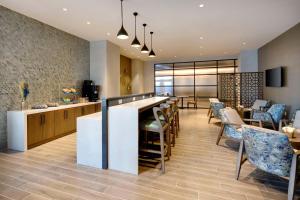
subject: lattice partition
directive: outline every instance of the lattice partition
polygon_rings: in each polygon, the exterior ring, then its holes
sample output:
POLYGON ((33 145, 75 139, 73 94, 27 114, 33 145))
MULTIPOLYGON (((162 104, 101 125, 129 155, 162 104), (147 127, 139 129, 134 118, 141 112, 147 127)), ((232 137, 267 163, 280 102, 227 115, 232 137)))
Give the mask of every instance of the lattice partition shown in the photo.
POLYGON ((245 107, 251 107, 256 99, 263 99, 263 72, 250 72, 248 73, 225 74, 219 74, 219 99, 224 102, 225 102, 226 106, 235 107, 238 105, 242 105, 245 107))
POLYGON ((246 107, 251 107, 256 99, 262 99, 263 97, 263 72, 255 72, 251 73, 241 73, 240 76, 241 74, 240 80, 241 78, 241 91, 240 89, 241 102, 240 104, 246 107))

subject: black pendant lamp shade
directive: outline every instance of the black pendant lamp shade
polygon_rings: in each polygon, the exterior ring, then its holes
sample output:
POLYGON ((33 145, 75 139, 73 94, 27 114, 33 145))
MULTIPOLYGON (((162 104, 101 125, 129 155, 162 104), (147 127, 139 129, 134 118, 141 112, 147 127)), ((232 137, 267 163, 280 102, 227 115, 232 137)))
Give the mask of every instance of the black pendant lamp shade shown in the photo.
POLYGON ((150 32, 151 38, 151 50, 149 54, 149 57, 156 57, 156 55, 153 50, 152 45, 152 40, 153 32, 150 32))
POLYGON ((144 28, 144 44, 141 50, 141 53, 149 53, 149 50, 145 43, 145 29, 147 25, 148 24, 143 24, 144 28))
POLYGON ((123 25, 123 0, 121 0, 121 14, 122 24, 121 28, 118 33, 117 36, 118 39, 123 39, 121 40, 128 39, 128 34, 123 25))
POLYGON ((131 44, 132 47, 139 48, 141 45, 137 37, 136 30, 136 18, 138 14, 139 13, 135 12, 133 14, 135 17, 135 37, 131 44))

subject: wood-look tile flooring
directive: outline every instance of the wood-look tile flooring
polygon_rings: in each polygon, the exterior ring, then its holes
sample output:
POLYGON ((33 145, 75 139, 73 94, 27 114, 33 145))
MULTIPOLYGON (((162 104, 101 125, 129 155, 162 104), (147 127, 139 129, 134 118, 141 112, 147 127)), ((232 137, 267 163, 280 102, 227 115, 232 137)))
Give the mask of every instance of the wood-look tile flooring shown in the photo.
POLYGON ((215 145, 216 138, 219 128, 216 124, 207 124, 206 110, 191 110, 181 110, 181 131, 172 155, 171 160, 166 163, 166 174, 161 175, 158 169, 148 168, 141 168, 142 173, 138 176, 107 170, 102 170, 76 165, 76 135, 73 134, 33 149, 25 153, 0 153, 0 199, 61 199, 65 200, 72 199, 141 199, 153 200, 157 199, 176 200, 182 199, 221 200, 254 200, 269 199, 282 200, 287 199, 287 180, 272 176, 255 169, 247 162, 242 169, 240 181, 234 180, 237 144, 224 139, 221 140, 220 146, 215 145))

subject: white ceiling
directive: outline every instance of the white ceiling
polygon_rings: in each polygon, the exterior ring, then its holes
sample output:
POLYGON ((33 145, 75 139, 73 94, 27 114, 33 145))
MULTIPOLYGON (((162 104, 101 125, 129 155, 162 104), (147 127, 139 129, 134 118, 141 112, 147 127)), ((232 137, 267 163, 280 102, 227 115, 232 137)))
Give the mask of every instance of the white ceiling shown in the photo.
MULTIPOLYGON (((124 24, 125 28, 130 35, 130 39, 125 41, 116 39, 116 34, 120 27, 120 0, 0 0, 0 4, 11 9, 31 17, 62 30, 91 41, 107 39, 120 46, 122 54, 126 55, 133 58, 139 58, 143 60, 150 60, 147 56, 142 54, 136 49, 130 47, 134 31, 134 18, 132 14, 135 10, 139 13, 138 20, 138 37, 141 43, 143 39, 142 23, 149 23, 148 31, 154 31, 154 50, 158 56, 153 60, 187 59, 231 55, 237 55, 242 49, 252 49, 260 47, 296 24, 300 22, 300 0, 124 0, 124 24), (68 8, 67 12, 63 12, 63 8, 68 8), (201 4, 205 4, 203 8, 198 7, 201 4), (92 23, 90 25, 86 24, 88 20, 92 23), (241 44, 246 41, 246 45, 241 44), (110 36, 106 35, 110 32, 110 36), (200 37, 204 38, 202 41, 200 37)), ((150 38, 148 33, 147 43, 150 47, 149 40, 150 38)))

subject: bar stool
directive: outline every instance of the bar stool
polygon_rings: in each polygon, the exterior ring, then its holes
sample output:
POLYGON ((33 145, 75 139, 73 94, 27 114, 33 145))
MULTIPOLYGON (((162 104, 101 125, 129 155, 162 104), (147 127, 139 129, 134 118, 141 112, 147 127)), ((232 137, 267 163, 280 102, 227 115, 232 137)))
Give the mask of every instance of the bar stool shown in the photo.
POLYGON ((147 119, 141 122, 140 128, 145 134, 145 139, 146 143, 142 145, 141 149, 140 147, 140 152, 160 155, 161 171, 163 173, 165 173, 165 156, 166 154, 169 160, 170 153, 169 152, 169 148, 171 148, 167 145, 170 144, 169 139, 169 124, 167 120, 168 118, 160 108, 154 106, 153 110, 154 118, 156 119, 147 119), (153 139, 157 137, 158 133, 158 137, 159 145, 154 144, 154 143, 153 139), (151 144, 149 143, 148 138, 150 135, 152 139, 151 144))
MULTIPOLYGON (((170 105, 166 103, 162 103, 161 105, 160 103, 160 108, 165 114, 165 115, 167 118, 168 123, 169 127, 169 132, 167 136, 166 137, 170 138, 168 139, 169 155, 171 156, 172 152, 171 154, 171 144, 175 145, 175 133, 174 135, 172 131, 173 129, 173 119, 171 107, 170 105), (172 134, 172 139, 171 137, 172 134)), ((160 120, 164 120, 165 117, 162 115, 160 116, 159 117, 160 120)))
MULTIPOLYGON (((173 135, 172 139, 172 143, 174 147, 175 145, 175 137, 178 137, 178 133, 176 121, 176 108, 175 108, 176 106, 174 101, 167 101, 166 103, 170 105, 171 109, 170 118, 171 118, 171 122, 170 126, 172 131, 171 130, 172 137, 173 135)), ((177 112, 178 114, 178 111, 177 112)))
MULTIPOLYGON (((175 113, 175 116, 177 132, 178 132, 179 132, 180 128, 179 121, 179 106, 178 108, 179 99, 177 98, 170 98, 172 99, 170 100, 175 102, 175 111, 174 109, 175 113)), ((178 133, 177 134, 178 137, 178 133)))

